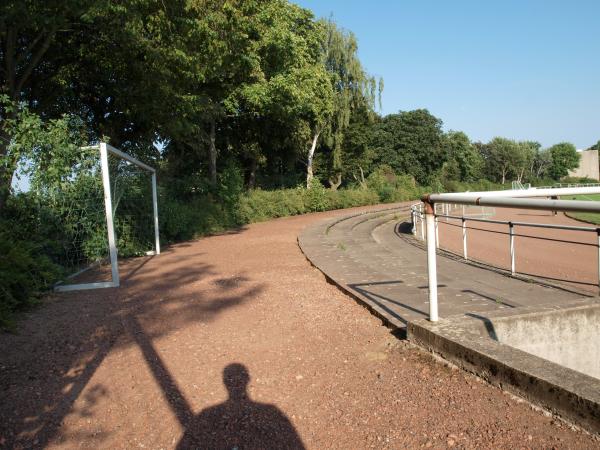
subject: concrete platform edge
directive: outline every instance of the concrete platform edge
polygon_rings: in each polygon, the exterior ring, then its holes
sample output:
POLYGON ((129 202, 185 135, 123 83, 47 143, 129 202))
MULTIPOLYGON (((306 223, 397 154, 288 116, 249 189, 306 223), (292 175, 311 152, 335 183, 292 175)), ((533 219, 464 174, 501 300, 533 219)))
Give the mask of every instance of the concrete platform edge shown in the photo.
POLYGON ((594 393, 579 391, 576 386, 589 385, 591 379, 594 386, 600 388, 600 381, 534 356, 527 354, 527 360, 535 360, 542 370, 530 367, 520 367, 519 354, 525 353, 518 350, 499 343, 494 344, 501 348, 502 355, 495 356, 492 348, 477 339, 475 335, 459 337, 448 333, 426 320, 408 322, 407 337, 412 343, 453 363, 464 370, 474 374, 494 385, 526 399, 533 404, 538 405, 570 423, 577 425, 593 433, 600 434, 600 390, 594 393), (568 377, 571 381, 568 387, 560 380, 563 371, 568 371, 568 377), (510 365, 506 363, 507 355, 511 360, 510 365))

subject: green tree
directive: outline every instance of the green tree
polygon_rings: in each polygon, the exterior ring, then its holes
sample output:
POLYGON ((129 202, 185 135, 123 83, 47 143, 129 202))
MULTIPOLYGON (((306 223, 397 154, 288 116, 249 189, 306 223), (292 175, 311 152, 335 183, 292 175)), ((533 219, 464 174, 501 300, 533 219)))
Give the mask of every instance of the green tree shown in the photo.
POLYGON ((48 51, 55 43, 57 35, 65 32, 90 3, 83 1, 9 1, 0 3, 0 66, 0 92, 3 96, 0 106, 0 213, 2 212, 8 196, 17 162, 23 150, 14 150, 14 133, 21 129, 15 124, 24 122, 20 103, 30 104, 34 101, 30 93, 40 77, 40 66, 46 59, 48 51))
POLYGON ((579 163, 580 157, 574 145, 570 143, 563 142, 552 146, 548 150, 551 156, 551 164, 548 171, 549 175, 554 179, 558 180, 563 177, 567 176, 569 171, 578 167, 579 163))
POLYGON ((187 146, 192 150, 192 165, 187 168, 196 170, 206 155, 210 183, 214 185, 217 178, 217 158, 233 159, 247 167, 248 186, 253 187, 258 168, 270 165, 270 160, 289 160, 291 152, 297 157, 299 144, 311 133, 310 128, 318 127, 332 108, 332 90, 329 78, 320 59, 321 27, 315 22, 311 12, 285 1, 197 0, 192 2, 196 17, 193 28, 193 38, 187 49, 188 58, 196 69, 188 73, 179 107, 181 111, 174 123, 170 134, 172 138, 168 155, 172 163, 186 153, 187 146))
POLYGON ((425 108, 386 116, 377 126, 373 134, 373 150, 375 154, 375 163, 380 164, 387 164, 398 173, 411 174, 419 183, 426 184, 432 180, 439 172, 447 158, 446 149, 443 142, 442 121, 431 114, 425 108))
POLYGON ((349 126, 345 134, 343 144, 342 176, 347 179, 350 178, 354 180, 364 187, 366 182, 365 179, 365 173, 370 173, 375 154, 372 146, 373 134, 375 122, 378 118, 369 110, 365 107, 355 110, 352 114, 349 126))
POLYGON ((516 180, 519 182, 523 182, 527 178, 531 179, 536 160, 537 154, 540 152, 541 144, 533 141, 519 141, 517 144, 519 148, 520 157, 518 158, 516 166, 516 180))
POLYGON ((449 131, 445 136, 444 143, 447 150, 448 164, 456 168, 456 179, 465 182, 471 182, 480 179, 483 165, 483 160, 480 153, 471 143, 468 137, 465 133, 457 131, 449 131))
POLYGON ((522 150, 516 141, 499 137, 495 137, 488 143, 480 147, 485 163, 485 169, 488 179, 505 184, 509 177, 516 177, 520 168, 524 166, 522 150))
POLYGON ((547 174, 547 172, 550 167, 552 163, 551 153, 547 150, 541 150, 541 145, 535 150, 535 154, 532 160, 531 164, 530 175, 530 179, 537 179, 544 178, 547 174))
MULTIPOLYGON (((383 84, 367 74, 363 68, 358 57, 358 45, 354 34, 339 28, 331 19, 320 22, 326 30, 322 46, 322 56, 325 67, 331 78, 334 93, 333 102, 333 111, 328 122, 322 122, 326 125, 323 130, 325 147, 329 150, 327 176, 331 189, 337 189, 342 182, 343 166, 343 142, 345 133, 349 126, 353 111, 359 108, 374 108, 377 92, 381 95, 383 84)), ((313 137, 312 154, 316 146, 318 135, 316 131, 313 137)), ((311 177, 307 173, 307 180, 311 177)))
MULTIPOLYGON (((135 2, 122 2, 73 0, 57 1, 28 0, 3 2, 0 11, 0 64, 5 70, 0 71, 0 89, 13 104, 24 104, 45 119, 60 119, 66 112, 82 117, 93 141, 108 135, 112 143, 140 156, 158 157, 153 144, 158 138, 161 127, 170 115, 169 103, 180 72, 186 67, 181 62, 178 46, 182 36, 186 36, 183 27, 189 18, 183 0, 176 0, 167 4, 150 0, 135 2)), ((0 212, 10 190, 13 165, 0 166, 0 212)), ((6 134, 12 127, 0 127, 0 158, 7 155, 16 136, 6 134)), ((14 120, 15 109, 2 109, 0 113, 0 120, 14 120)))
POLYGON ((0 129, 3 134, 11 137, 11 142, 6 148, 6 152, 0 159, 0 165, 6 172, 11 174, 11 183, 18 167, 22 166, 22 173, 30 178, 31 183, 37 188, 52 185, 59 186, 71 176, 73 167, 84 159, 84 151, 80 148, 87 138, 82 123, 78 118, 66 115, 60 118, 44 121, 37 115, 31 112, 27 106, 23 104, 17 105, 5 95, 0 97, 0 105, 7 115, 0 123, 0 129))

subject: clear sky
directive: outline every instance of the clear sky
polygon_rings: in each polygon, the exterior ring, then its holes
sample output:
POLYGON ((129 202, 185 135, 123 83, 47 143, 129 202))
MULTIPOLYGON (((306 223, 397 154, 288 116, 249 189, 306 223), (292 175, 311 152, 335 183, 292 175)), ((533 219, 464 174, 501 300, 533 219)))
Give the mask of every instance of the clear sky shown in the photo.
POLYGON ((587 148, 600 139, 600 0, 478 0, 293 0, 297 4, 312 10, 318 18, 332 15, 337 24, 354 32, 358 39, 360 59, 370 74, 384 77, 383 114, 424 107, 444 121, 444 128, 464 131, 474 140, 486 141, 495 136, 540 141, 545 147, 561 141, 570 141, 579 148, 587 148))

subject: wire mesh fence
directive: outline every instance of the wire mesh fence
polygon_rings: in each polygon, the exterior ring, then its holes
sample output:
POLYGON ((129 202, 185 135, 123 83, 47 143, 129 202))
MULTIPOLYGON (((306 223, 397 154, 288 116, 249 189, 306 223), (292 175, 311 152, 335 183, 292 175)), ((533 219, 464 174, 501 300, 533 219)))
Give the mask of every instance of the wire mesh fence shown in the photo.
MULTIPOLYGON (((51 258, 65 269, 65 276, 60 286, 74 285, 84 283, 109 283, 113 278, 109 244, 109 231, 105 198, 106 191, 103 183, 101 157, 97 147, 89 147, 83 152, 84 156, 66 180, 58 185, 47 187, 38 193, 38 217, 44 211, 45 218, 56 231, 51 258)), ((116 249, 120 259, 150 254, 156 252, 155 220, 153 202, 152 172, 138 166, 112 152, 107 152, 109 188, 116 249)))

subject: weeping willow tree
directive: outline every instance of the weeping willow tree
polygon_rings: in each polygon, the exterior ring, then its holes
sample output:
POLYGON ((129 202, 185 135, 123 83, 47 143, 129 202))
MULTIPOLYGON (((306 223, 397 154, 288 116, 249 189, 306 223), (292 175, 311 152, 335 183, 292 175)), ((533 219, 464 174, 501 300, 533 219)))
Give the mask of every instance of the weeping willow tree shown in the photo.
POLYGON ((321 127, 315 129, 309 154, 307 173, 307 185, 310 186, 313 170, 312 164, 319 137, 323 136, 324 145, 330 150, 330 157, 328 163, 328 181, 332 189, 337 189, 342 181, 343 142, 345 133, 349 126, 352 113, 359 108, 364 107, 373 112, 377 98, 381 103, 381 95, 383 88, 383 79, 378 81, 367 73, 362 66, 358 57, 358 45, 355 35, 351 32, 339 28, 332 20, 328 19, 319 21, 324 30, 322 46, 322 61, 330 78, 333 91, 333 110, 323 122, 321 127))

